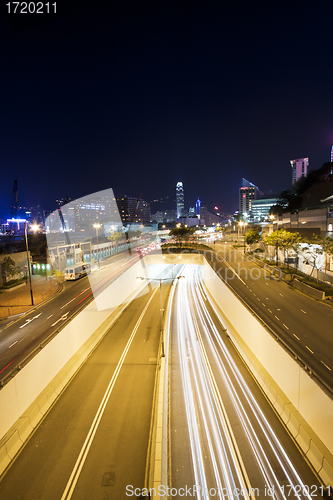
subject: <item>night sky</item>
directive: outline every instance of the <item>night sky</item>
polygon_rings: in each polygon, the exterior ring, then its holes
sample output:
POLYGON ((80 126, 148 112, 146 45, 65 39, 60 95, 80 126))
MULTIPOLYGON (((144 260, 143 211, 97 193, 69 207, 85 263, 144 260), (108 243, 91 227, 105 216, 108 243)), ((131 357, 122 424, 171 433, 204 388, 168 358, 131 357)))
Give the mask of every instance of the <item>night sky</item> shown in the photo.
MULTIPOLYGON (((14 181, 18 180, 20 205, 30 206, 39 204, 48 209, 55 209, 55 199, 69 196, 73 199, 111 187, 117 195, 139 196, 148 201, 169 196, 169 208, 173 208, 176 181, 183 181, 187 206, 194 206, 197 196, 211 210, 216 204, 221 211, 232 212, 238 208, 238 191, 243 176, 262 189, 278 193, 291 185, 290 159, 308 156, 312 170, 330 160, 330 149, 333 142, 333 4, 333 0, 191 1, 131 1, 67 0, 57 3, 57 14, 7 14, 6 2, 2 2, 0 47, 1 55, 1 110, 0 114, 1 218, 10 214, 11 193, 14 181)), ((162 207, 155 204, 152 212, 162 207)))

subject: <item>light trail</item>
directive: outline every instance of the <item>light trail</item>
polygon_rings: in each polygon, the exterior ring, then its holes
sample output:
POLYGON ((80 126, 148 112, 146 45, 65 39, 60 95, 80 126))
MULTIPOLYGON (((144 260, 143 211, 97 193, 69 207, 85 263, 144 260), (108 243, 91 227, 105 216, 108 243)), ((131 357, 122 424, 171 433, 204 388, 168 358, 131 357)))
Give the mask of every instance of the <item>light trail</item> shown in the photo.
MULTIPOLYGON (((187 279, 180 282, 175 296, 177 335, 181 373, 195 484, 199 486, 196 498, 205 500, 211 498, 210 490, 216 488, 215 498, 232 499, 236 498, 253 499, 259 494, 251 484, 246 468, 248 464, 241 454, 242 443, 237 443, 224 403, 226 391, 233 406, 233 425, 241 425, 245 437, 262 484, 274 493, 270 496, 279 500, 293 498, 310 500, 309 486, 305 484, 294 466, 246 383, 221 336, 206 306, 207 295, 204 291, 201 280, 199 266, 185 266, 181 272, 187 279)), ((213 303, 211 304, 218 318, 220 316, 213 303)))

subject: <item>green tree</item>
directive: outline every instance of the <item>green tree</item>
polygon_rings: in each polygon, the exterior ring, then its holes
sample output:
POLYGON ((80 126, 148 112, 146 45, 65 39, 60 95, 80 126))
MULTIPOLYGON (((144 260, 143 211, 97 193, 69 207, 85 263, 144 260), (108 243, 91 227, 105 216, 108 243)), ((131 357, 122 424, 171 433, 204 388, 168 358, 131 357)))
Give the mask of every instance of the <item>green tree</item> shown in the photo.
POLYGON ((13 278, 13 277, 21 272, 20 268, 16 266, 14 261, 11 257, 7 256, 2 260, 1 264, 3 279, 6 282, 8 277, 13 278))
POLYGON ((196 228, 195 227, 191 227, 179 226, 181 227, 176 227, 172 229, 169 233, 169 236, 173 236, 177 238, 182 239, 188 240, 191 235, 193 235, 196 230, 196 228))
POLYGON ((266 236, 263 240, 264 244, 266 245, 275 247, 276 255, 276 265, 278 265, 278 256, 279 248, 283 248, 285 250, 288 244, 288 239, 290 234, 293 234, 288 232, 284 229, 280 229, 280 230, 273 231, 272 233, 266 236))
POLYGON ((255 229, 250 229, 249 231, 245 233, 245 242, 246 244, 251 246, 256 243, 258 243, 261 239, 259 232, 255 229))

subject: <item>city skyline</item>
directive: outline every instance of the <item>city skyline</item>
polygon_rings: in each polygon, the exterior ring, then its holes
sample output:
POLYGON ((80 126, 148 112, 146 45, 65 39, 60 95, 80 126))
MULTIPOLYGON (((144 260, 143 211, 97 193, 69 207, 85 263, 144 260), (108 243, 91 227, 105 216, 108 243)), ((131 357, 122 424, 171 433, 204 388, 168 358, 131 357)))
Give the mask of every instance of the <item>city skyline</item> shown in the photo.
POLYGON ((87 0, 82 0, 79 8, 63 8, 59 1, 58 14, 43 20, 2 16, 0 27, 3 78, 0 85, 4 98, 1 122, 0 161, 2 170, 1 211, 9 206, 13 183, 18 178, 21 206, 34 206, 38 204, 52 211, 55 199, 70 196, 74 199, 111 187, 117 196, 138 196, 141 191, 145 200, 172 195, 173 187, 181 178, 186 185, 186 199, 195 201, 199 195, 205 205, 230 213, 237 209, 240 178, 247 178, 264 190, 279 193, 290 186, 290 159, 308 157, 312 169, 318 168, 330 158, 333 139, 330 77, 332 69, 327 62, 327 50, 331 46, 330 27, 333 11, 332 2, 302 2, 302 9, 297 2, 263 4, 259 2, 187 2, 136 6, 135 2, 127 1, 115 6, 102 1, 95 7, 87 0))

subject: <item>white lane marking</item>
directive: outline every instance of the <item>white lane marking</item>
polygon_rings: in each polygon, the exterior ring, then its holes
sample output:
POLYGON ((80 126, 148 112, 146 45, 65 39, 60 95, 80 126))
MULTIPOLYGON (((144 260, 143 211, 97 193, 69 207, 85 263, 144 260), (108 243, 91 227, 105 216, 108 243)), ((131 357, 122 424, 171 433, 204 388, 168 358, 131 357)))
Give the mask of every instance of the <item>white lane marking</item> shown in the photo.
POLYGON ((47 319, 50 319, 53 315, 52 313, 47 319))
POLYGON ((273 312, 269 309, 267 310, 271 313, 273 312))
POLYGON ((306 345, 305 346, 313 355, 313 351, 306 345))
POLYGON ((320 362, 330 371, 332 371, 330 367, 326 365, 323 361, 320 362))
POLYGON ((260 301, 260 299, 261 298, 257 297, 257 300, 260 301))
POLYGON ((50 326, 55 326, 58 322, 63 321, 66 319, 67 319, 67 315, 69 314, 69 311, 66 313, 59 319, 54 323, 50 326))
POLYGON ((16 341, 7 348, 9 348, 16 344, 18 341, 16 341))
POLYGON ((283 324, 283 325, 286 329, 290 329, 289 328, 287 325, 283 324))
POLYGON ((142 312, 131 334, 109 383, 101 402, 80 452, 62 496, 60 500, 70 500, 73 494, 76 485, 88 454, 96 433, 106 407, 121 369, 124 363, 125 359, 136 333, 147 310, 151 302, 159 288, 157 287, 150 298, 142 312))
POLYGON ((277 311, 280 311, 282 309, 278 308, 277 307, 277 311))
POLYGON ((269 300, 268 296, 267 298, 266 296, 266 300, 269 300))
POLYGON ((276 316, 275 314, 275 318, 278 320, 281 320, 276 316))
POLYGON ((42 313, 39 314, 34 317, 30 319, 28 319, 27 318, 26 323, 19 327, 19 328, 23 328, 29 324, 29 323, 35 319, 36 319, 40 316, 41 316, 42 313))
POLYGON ((268 283, 264 283, 267 285, 268 287, 268 283))
POLYGON ((301 312, 303 312, 304 314, 308 314, 303 310, 301 308, 301 312))
POLYGON ((296 334, 293 334, 299 341, 300 339, 296 334))
POLYGON ((280 296, 283 297, 283 294, 279 293, 280 296))
POLYGON ((263 301, 262 304, 265 308, 266 306, 264 302, 263 301))
POLYGON ((77 298, 76 297, 74 298, 70 301, 61 307, 60 310, 67 306, 68 305, 73 301, 77 298))
POLYGON ((254 296, 257 296, 255 295, 257 294, 253 293, 254 296))

